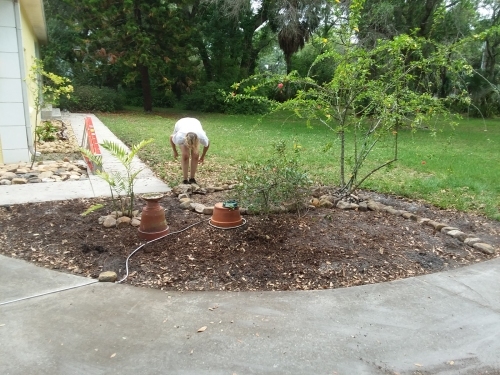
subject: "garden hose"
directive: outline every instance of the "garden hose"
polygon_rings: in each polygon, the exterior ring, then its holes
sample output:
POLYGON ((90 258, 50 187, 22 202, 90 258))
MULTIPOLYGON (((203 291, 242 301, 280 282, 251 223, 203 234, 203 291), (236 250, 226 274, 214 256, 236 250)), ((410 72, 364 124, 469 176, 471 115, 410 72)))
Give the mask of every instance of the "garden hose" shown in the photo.
MULTIPOLYGON (((131 257, 139 250, 146 245, 153 242, 161 239, 170 235, 177 234, 182 232, 190 228, 203 222, 208 221, 211 226, 220 229, 234 229, 246 224, 246 220, 244 218, 242 224, 235 227, 228 228, 224 228, 215 226, 210 223, 210 219, 205 219, 190 225, 185 228, 175 232, 167 233, 167 234, 155 239, 149 241, 141 245, 137 248, 131 253, 129 255, 126 259, 125 265, 126 269, 126 273, 124 277, 120 280, 115 282, 117 283, 121 283, 126 280, 129 274, 129 268, 128 264, 131 257)), ((227 201, 230 202, 235 202, 237 208, 237 204, 236 201, 227 201)))

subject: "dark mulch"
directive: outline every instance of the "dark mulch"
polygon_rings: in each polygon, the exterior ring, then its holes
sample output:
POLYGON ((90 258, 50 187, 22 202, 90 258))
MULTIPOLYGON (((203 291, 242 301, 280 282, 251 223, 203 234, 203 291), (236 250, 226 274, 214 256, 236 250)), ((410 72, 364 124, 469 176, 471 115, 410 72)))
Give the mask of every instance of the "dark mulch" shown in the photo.
MULTIPOLYGON (((130 258, 128 276, 124 282, 134 285, 169 290, 297 290, 335 288, 382 282, 452 269, 491 259, 496 256, 486 255, 445 234, 434 231, 431 227, 384 212, 343 211, 336 209, 315 209, 302 214, 289 213, 266 216, 245 215, 246 224, 236 229, 222 230, 209 226, 209 217, 180 209, 176 197, 168 196, 160 201, 165 210, 171 235, 145 245, 130 258), (173 233, 195 225, 179 233, 173 233)), ((106 228, 98 224, 98 218, 111 212, 110 201, 101 199, 78 200, 14 205, 0 208, 0 254, 27 260, 43 267, 95 278, 104 270, 116 271, 120 280, 126 275, 125 261, 130 254, 147 241, 139 240, 136 227, 106 228), (95 203, 103 203, 106 207, 85 216, 80 215, 95 203)), ((498 249, 500 245, 500 223, 478 216, 433 208, 422 203, 371 193, 379 201, 458 228, 464 232, 475 235, 498 249)), ((212 205, 225 197, 219 193, 196 197, 195 201, 212 205)), ((142 208, 143 202, 139 199, 137 208, 142 208)))

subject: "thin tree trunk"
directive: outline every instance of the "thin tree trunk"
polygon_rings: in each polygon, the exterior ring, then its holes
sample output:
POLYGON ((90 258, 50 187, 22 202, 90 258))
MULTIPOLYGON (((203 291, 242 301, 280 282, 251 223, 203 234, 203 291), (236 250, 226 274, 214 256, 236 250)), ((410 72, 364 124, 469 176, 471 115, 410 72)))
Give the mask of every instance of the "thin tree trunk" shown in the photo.
POLYGON ((141 76, 141 80, 143 95, 143 107, 145 112, 152 112, 153 107, 152 104, 152 95, 150 82, 149 71, 148 67, 141 65, 139 68, 141 76))

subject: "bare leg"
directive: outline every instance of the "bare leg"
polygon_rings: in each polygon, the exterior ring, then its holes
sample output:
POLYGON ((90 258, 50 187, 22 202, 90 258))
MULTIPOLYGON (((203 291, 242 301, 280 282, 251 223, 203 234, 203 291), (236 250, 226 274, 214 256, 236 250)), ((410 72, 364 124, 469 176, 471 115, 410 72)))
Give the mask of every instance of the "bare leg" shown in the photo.
POLYGON ((197 169, 199 158, 199 150, 194 150, 194 148, 191 152, 191 162, 190 166, 191 166, 190 174, 190 178, 195 178, 195 176, 197 169))
POLYGON ((189 164, 190 152, 189 148, 183 145, 180 146, 182 153, 181 160, 181 164, 183 175, 183 179, 186 180, 188 179, 188 170, 189 164))

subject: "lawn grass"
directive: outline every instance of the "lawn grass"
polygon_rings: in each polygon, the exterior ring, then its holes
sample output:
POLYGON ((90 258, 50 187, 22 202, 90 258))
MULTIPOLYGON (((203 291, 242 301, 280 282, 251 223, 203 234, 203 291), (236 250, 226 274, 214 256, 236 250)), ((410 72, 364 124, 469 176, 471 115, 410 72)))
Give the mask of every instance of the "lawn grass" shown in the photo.
MULTIPOLYGON (((186 116, 193 116, 201 121, 212 143, 204 164, 199 170, 200 181, 210 176, 221 181, 233 181, 239 166, 248 161, 264 161, 270 157, 273 142, 283 139, 291 147, 295 138, 302 149, 300 160, 315 183, 329 185, 339 185, 338 141, 334 133, 319 124, 308 128, 303 120, 283 114, 272 114, 259 121, 260 116, 227 115, 186 112, 172 109, 156 111, 152 114, 146 114, 139 110, 130 110, 115 114, 98 114, 99 119, 118 137, 128 145, 135 144, 144 139, 154 138, 155 142, 144 149, 140 155, 160 177, 170 184, 179 183, 182 176, 177 162, 173 161, 169 138, 177 119, 186 116)), ((500 120, 462 119, 455 130, 443 123, 442 130, 434 136, 426 129, 415 133, 404 129, 399 132, 399 144, 398 161, 392 166, 379 171, 364 183, 363 188, 424 200, 439 207, 480 213, 500 221, 500 120)), ((390 158, 392 153, 392 139, 378 145, 364 171, 390 158)))

